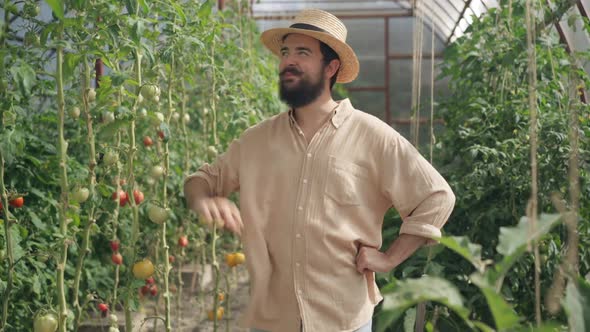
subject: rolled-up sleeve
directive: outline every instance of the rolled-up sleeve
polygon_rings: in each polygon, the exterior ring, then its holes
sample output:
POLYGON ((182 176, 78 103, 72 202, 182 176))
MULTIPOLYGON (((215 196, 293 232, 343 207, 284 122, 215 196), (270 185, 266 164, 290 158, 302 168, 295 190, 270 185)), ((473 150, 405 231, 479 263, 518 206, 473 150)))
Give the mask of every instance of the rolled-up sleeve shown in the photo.
POLYGON ((226 151, 218 156, 214 162, 204 164, 195 172, 186 177, 184 181, 185 184, 191 179, 198 177, 203 179, 208 183, 210 195, 227 197, 233 192, 239 190, 239 178, 240 156, 240 142, 238 138, 231 143, 226 151))
POLYGON ((395 132, 389 139, 384 146, 382 157, 382 175, 384 180, 381 182, 383 194, 391 201, 393 206, 399 213, 403 221, 399 234, 410 234, 429 238, 428 244, 436 243, 435 239, 441 237, 441 229, 448 219, 455 204, 455 196, 447 182, 433 166, 418 152, 416 148, 400 135, 395 132))

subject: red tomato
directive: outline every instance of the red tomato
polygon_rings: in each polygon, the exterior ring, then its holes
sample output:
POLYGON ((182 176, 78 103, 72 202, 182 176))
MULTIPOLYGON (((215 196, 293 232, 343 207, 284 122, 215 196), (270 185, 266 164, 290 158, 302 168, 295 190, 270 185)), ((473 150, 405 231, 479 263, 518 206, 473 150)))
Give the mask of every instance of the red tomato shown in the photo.
MULTIPOLYGON (((128 200, 128 196, 126 192, 122 190, 120 190, 119 193, 119 203, 121 207, 125 206, 127 204, 128 200)), ((112 198, 115 202, 117 199, 117 192, 113 193, 112 198)))
POLYGON ((118 240, 114 240, 110 242, 111 249, 115 252, 119 250, 120 246, 120 242, 118 240))
POLYGON ((181 247, 185 247, 188 246, 188 240, 187 236, 180 236, 178 241, 178 245, 181 247))
POLYGON ((100 303, 98 304, 98 308, 102 313, 103 311, 103 313, 108 311, 109 309, 108 305, 104 303, 100 303))
POLYGON ((150 136, 146 136, 143 138, 143 142, 144 146, 149 147, 153 145, 153 141, 150 136))
POLYGON ((24 199, 21 195, 21 197, 16 198, 10 201, 9 202, 9 203, 12 207, 19 208, 23 206, 24 204, 24 199))
POLYGON ((113 263, 117 265, 121 265, 123 262, 123 257, 120 253, 116 252, 117 253, 113 253, 111 258, 113 263))
POLYGON ((155 285, 151 285, 150 290, 150 292, 152 296, 156 296, 158 292, 158 289, 156 285, 154 284, 155 285))
POLYGON ((136 190, 133 191, 133 195, 135 200, 135 202, 138 206, 144 199, 144 195, 143 192, 140 191, 136 189, 136 190))

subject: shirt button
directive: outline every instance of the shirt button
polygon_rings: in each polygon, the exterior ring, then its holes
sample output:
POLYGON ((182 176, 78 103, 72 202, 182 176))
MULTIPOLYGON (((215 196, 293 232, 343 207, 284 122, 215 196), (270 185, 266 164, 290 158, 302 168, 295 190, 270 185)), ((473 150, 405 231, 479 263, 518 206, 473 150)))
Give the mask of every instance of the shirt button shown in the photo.
POLYGON ((307 157, 311 157, 312 155, 313 154, 309 153, 308 152, 307 157))
POLYGON ((296 267, 300 267, 300 263, 298 262, 296 262, 296 267))
POLYGON ((298 208, 300 211, 304 209, 302 208, 304 207, 300 206, 298 208))
POLYGON ((296 236, 296 238, 301 238, 301 234, 299 233, 297 233, 296 236))
POLYGON ((305 184, 309 181, 307 179, 303 179, 303 183, 305 184))

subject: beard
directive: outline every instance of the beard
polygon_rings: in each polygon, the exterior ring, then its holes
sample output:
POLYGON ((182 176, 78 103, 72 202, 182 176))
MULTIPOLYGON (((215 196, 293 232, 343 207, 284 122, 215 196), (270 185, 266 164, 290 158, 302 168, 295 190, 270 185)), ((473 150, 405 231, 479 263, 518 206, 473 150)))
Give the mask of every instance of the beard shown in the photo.
POLYGON ((283 70, 280 74, 280 99, 286 103, 289 106, 293 108, 299 108, 308 105, 317 99, 322 93, 325 87, 324 83, 325 77, 324 71, 322 69, 319 79, 315 81, 295 68, 290 67, 283 70), (294 75, 299 79, 298 83, 287 86, 283 77, 285 73, 290 73, 294 75))

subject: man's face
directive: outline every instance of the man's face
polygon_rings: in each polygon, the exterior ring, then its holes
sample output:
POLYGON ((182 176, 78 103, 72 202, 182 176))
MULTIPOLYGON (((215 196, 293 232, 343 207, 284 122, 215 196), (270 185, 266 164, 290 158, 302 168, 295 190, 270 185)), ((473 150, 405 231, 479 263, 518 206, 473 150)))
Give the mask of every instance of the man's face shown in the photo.
POLYGON ((280 75, 280 98, 290 106, 295 108, 304 106, 309 104, 319 97, 325 88, 326 75, 324 71, 325 67, 323 64, 319 41, 309 36, 298 34, 290 34, 285 39, 281 49, 281 60, 279 65, 280 75))

